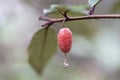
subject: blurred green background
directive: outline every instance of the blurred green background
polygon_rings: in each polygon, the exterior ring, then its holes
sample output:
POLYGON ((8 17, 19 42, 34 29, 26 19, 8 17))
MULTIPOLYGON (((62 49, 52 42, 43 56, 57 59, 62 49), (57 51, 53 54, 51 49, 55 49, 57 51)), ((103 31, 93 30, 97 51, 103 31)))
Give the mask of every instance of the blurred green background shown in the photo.
MULTIPOLYGON (((68 56, 68 62, 70 63, 70 67, 66 69, 63 69, 62 62, 63 64, 64 56, 59 49, 57 51, 45 66, 44 70, 42 75, 37 74, 33 68, 28 62, 28 50, 27 50, 33 35, 37 30, 41 28, 41 24, 45 23, 44 22, 38 20, 39 16, 43 15, 42 10, 42 9, 47 8, 52 4, 66 4, 72 5, 87 4, 87 0, 0 0, 0 80, 120 80, 120 57, 119 59, 120 53, 120 21, 119 19, 115 20, 116 19, 96 20, 87 20, 81 21, 67 22, 65 25, 69 27, 73 33, 73 42, 72 49, 69 55, 68 56)), ((116 14, 120 13, 120 1, 118 0, 104 0, 96 7, 95 14, 116 14)), ((58 31, 59 26, 61 26, 61 24, 56 24, 52 26, 54 27, 58 27, 54 30, 58 31)), ((58 15, 53 15, 56 16, 58 15)))

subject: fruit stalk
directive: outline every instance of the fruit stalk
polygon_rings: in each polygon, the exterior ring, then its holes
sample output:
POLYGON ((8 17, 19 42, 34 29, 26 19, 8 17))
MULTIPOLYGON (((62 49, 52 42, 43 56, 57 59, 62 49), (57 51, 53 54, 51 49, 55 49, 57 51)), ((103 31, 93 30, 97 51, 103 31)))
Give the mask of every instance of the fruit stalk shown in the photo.
POLYGON ((57 40, 58 38, 58 45, 60 49, 65 55, 65 59, 63 64, 65 69, 67 67, 70 65, 67 63, 67 55, 70 51, 72 46, 72 33, 70 29, 68 28, 61 28, 58 33, 57 40))

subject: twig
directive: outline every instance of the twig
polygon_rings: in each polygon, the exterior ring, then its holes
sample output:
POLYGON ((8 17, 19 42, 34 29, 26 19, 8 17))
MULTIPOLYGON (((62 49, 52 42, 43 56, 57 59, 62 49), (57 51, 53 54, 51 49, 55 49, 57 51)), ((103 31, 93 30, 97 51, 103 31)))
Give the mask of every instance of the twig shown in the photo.
POLYGON ((120 19, 120 14, 104 14, 102 15, 92 15, 84 16, 70 17, 66 19, 67 18, 57 18, 59 19, 51 18, 46 18, 41 16, 39 19, 39 20, 46 21, 48 21, 46 23, 41 26, 45 27, 43 26, 48 26, 48 25, 60 22, 63 22, 63 20, 69 21, 82 20, 95 19, 120 19))

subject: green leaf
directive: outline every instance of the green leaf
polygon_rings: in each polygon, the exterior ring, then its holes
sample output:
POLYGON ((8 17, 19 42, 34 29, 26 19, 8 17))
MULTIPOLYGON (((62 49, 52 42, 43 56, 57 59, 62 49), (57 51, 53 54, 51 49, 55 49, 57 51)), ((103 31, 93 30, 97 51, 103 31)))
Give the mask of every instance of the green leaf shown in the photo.
POLYGON ((87 15, 90 8, 90 6, 88 5, 78 5, 74 6, 68 6, 68 10, 69 10, 74 13, 79 13, 87 15))
POLYGON ((46 14, 48 14, 54 12, 56 9, 57 7, 58 9, 59 5, 53 4, 49 7, 51 8, 45 9, 43 9, 43 13, 46 14))
POLYGON ((51 14, 55 14, 53 13, 58 14, 60 14, 57 9, 62 9, 64 11, 68 10, 70 12, 67 12, 74 15, 79 14, 85 14, 86 15, 90 7, 89 5, 73 5, 75 6, 67 5, 61 5, 53 4, 49 7, 51 8, 45 9, 43 9, 43 13, 46 15, 51 14))
POLYGON ((67 22, 66 25, 67 26, 72 30, 73 34, 81 35, 82 36, 90 40, 90 38, 91 40, 93 36, 97 30, 97 26, 96 28, 95 25, 90 26, 92 25, 90 25, 91 21, 90 20, 88 21, 77 21, 67 22))
POLYGON ((45 29, 40 30, 35 33, 30 44, 28 49, 29 55, 29 62, 36 71, 40 74, 42 74, 44 68, 46 64, 50 59, 55 52, 56 50, 57 43, 55 33, 53 29, 49 28, 45 28, 45 29))
POLYGON ((88 0, 89 5, 92 7, 98 4, 101 0, 88 0))

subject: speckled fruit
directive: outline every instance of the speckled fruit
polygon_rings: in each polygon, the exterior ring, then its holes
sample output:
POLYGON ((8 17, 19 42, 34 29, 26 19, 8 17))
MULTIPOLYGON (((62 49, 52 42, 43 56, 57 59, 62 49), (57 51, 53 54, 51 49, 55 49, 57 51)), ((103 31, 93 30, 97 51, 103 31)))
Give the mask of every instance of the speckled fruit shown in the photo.
POLYGON ((68 28, 61 28, 58 33, 57 40, 58 38, 58 45, 61 51, 65 53, 67 53, 71 50, 72 44, 72 33, 70 29, 68 28))

